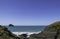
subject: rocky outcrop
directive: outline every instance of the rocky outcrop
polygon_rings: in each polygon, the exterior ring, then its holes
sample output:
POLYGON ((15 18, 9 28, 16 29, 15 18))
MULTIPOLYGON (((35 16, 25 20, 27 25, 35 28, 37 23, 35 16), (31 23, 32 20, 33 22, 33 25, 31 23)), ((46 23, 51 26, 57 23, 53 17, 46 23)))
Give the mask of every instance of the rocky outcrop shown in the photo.
POLYGON ((45 31, 40 32, 42 33, 36 34, 32 34, 30 37, 30 39, 60 39, 60 21, 56 22, 55 22, 47 26, 44 30, 45 31))
POLYGON ((10 32, 6 27, 0 25, 0 39, 21 39, 19 38, 15 35, 10 32))
POLYGON ((14 25, 13 24, 9 24, 8 26, 13 27, 14 25))
POLYGON ((28 39, 27 36, 27 34, 24 34, 17 36, 9 31, 5 26, 1 26, 0 24, 0 39, 28 39))
POLYGON ((22 39, 28 39, 27 36, 27 34, 22 34, 18 36, 22 39))

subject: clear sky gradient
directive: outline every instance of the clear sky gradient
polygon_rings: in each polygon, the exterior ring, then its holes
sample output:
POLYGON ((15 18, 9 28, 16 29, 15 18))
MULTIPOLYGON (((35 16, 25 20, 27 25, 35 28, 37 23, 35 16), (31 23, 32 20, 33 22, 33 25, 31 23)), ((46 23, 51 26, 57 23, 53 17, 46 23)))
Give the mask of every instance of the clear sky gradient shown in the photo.
POLYGON ((3 25, 7 25, 11 23, 15 25, 46 25, 51 24, 51 23, 56 21, 60 21, 60 0, 0 0, 0 24, 3 25))

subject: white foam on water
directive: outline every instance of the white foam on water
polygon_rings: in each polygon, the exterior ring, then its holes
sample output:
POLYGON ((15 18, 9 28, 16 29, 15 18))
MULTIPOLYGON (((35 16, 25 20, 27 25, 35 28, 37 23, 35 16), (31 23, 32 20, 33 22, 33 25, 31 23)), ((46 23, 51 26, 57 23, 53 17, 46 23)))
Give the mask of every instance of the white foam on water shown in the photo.
POLYGON ((11 32, 14 34, 18 36, 19 35, 23 34, 27 34, 28 36, 28 37, 32 34, 37 34, 41 32, 42 31, 37 31, 39 32, 11 32))

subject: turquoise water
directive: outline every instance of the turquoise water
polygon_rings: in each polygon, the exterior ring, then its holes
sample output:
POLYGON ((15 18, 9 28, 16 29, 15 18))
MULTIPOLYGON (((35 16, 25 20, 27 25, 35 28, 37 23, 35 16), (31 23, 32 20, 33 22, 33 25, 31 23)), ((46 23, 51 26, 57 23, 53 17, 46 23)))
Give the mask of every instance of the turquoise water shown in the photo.
POLYGON ((34 32, 43 31, 46 26, 16 26, 12 27, 6 26, 8 29, 9 30, 12 32, 34 32))

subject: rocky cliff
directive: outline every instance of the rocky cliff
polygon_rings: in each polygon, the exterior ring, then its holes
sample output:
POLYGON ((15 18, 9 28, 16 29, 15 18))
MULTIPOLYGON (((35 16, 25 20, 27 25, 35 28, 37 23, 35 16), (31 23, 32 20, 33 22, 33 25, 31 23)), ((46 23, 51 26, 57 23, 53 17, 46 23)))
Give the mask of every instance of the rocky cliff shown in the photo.
POLYGON ((49 26, 45 28, 44 31, 40 32, 42 33, 36 34, 32 34, 30 37, 30 39, 60 39, 60 21, 56 22, 55 22, 49 25, 47 25, 49 26))
POLYGON ((19 38, 15 35, 10 32, 6 27, 0 25, 0 39, 21 39, 19 38))

